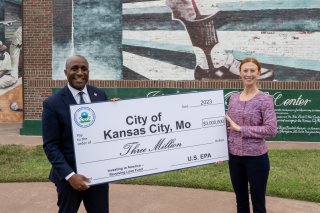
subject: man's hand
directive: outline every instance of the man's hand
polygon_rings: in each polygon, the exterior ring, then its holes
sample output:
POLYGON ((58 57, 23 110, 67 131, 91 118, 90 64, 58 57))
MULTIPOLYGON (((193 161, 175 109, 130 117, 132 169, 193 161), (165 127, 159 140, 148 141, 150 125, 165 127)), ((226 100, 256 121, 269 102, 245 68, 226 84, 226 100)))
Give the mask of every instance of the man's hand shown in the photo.
POLYGON ((73 188, 74 189, 80 191, 84 191, 90 188, 91 187, 86 184, 90 182, 90 179, 89 179, 82 175, 78 174, 75 174, 71 176, 68 180, 68 181, 73 188))
POLYGON ((233 130, 239 132, 240 132, 241 128, 241 127, 232 120, 228 115, 229 114, 226 114, 226 118, 230 125, 228 128, 229 130, 233 130))

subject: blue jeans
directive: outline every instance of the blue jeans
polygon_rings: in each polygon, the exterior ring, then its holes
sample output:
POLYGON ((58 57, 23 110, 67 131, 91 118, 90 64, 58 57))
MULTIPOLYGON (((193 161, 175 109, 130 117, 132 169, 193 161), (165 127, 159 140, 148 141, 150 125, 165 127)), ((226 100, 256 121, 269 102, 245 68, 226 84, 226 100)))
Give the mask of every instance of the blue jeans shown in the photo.
POLYGON ((229 153, 229 168, 231 180, 236 197, 237 205, 237 213, 250 213, 249 197, 248 182, 250 186, 251 203, 252 201, 253 211, 255 213, 266 213, 266 205, 265 198, 267 183, 270 167, 268 153, 258 156, 236 156, 229 153))

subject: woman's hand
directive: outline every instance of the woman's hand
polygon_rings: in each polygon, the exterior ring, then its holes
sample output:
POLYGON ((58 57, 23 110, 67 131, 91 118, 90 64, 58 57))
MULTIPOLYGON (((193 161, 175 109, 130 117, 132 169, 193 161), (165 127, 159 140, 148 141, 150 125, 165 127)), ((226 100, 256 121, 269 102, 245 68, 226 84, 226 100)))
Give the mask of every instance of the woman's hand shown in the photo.
POLYGON ((119 98, 112 98, 111 101, 114 102, 122 100, 119 98))
POLYGON ((229 130, 233 130, 239 132, 241 131, 241 127, 232 120, 228 115, 227 113, 226 116, 225 116, 230 125, 228 128, 229 130))

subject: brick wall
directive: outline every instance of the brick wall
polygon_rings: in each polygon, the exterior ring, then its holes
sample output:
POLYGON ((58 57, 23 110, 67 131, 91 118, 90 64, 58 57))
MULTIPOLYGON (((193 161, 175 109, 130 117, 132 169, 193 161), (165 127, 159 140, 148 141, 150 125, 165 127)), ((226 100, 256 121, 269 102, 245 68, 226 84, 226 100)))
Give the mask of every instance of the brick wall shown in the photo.
MULTIPOLYGON (((67 81, 52 80, 52 68, 51 64, 52 54, 52 1, 48 0, 23 0, 23 41, 24 63, 24 76, 23 80, 24 92, 24 120, 37 120, 41 119, 42 106, 42 102, 46 97, 50 95, 53 87, 61 87, 65 85, 67 81)), ((170 88, 241 88, 241 81, 134 81, 130 80, 118 81, 100 81, 96 80, 89 83, 98 87, 107 88, 119 87, 124 88, 137 88, 141 87, 150 88, 157 88, 161 87, 170 88)), ((270 89, 310 89, 314 90, 320 88, 320 82, 260 82, 261 88, 270 89)))
POLYGON ((24 66, 23 86, 24 98, 24 119, 40 119, 42 108, 42 102, 44 98, 51 94, 51 74, 52 30, 51 1, 45 0, 25 0, 23 3, 23 44, 24 66))

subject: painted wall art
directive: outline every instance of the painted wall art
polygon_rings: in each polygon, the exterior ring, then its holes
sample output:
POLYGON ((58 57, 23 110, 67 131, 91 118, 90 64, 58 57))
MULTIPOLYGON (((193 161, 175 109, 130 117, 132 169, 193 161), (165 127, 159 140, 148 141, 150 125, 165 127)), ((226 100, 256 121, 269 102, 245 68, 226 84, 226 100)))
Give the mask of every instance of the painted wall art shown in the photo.
POLYGON ((143 78, 153 80, 218 80, 239 79, 238 67, 241 60, 246 57, 256 57, 262 64, 261 80, 277 81, 320 81, 320 48, 317 44, 320 38, 320 1, 316 0, 301 1, 297 0, 288 0, 284 1, 276 0, 162 0, 158 1, 132 0, 124 0, 123 5, 123 59, 124 71, 130 73, 129 77, 134 76, 138 79, 143 78))
POLYGON ((23 62, 22 59, 22 12, 21 0, 1 0, 0 3, 0 123, 17 122, 22 122, 23 116, 22 83, 23 62))
POLYGON ((122 52, 121 48, 122 32, 122 3, 118 0, 95 0, 93 1, 79 0, 74 1, 70 0, 52 0, 53 14, 53 58, 52 63, 54 80, 62 80, 66 79, 64 72, 66 58, 71 55, 78 54, 85 56, 89 60, 90 79, 101 80, 118 80, 122 79, 122 52))
POLYGON ((260 80, 275 81, 320 81, 320 46, 318 42, 320 38, 320 0, 303 1, 299 0, 170 0, 113 0, 107 1, 99 0, 91 1, 53 0, 54 20, 53 57, 53 79, 65 79, 63 72, 66 55, 73 53, 79 53, 88 57, 91 65, 91 79, 111 80, 239 80, 239 65, 241 60, 246 57, 255 57, 262 63, 262 72, 260 80))

